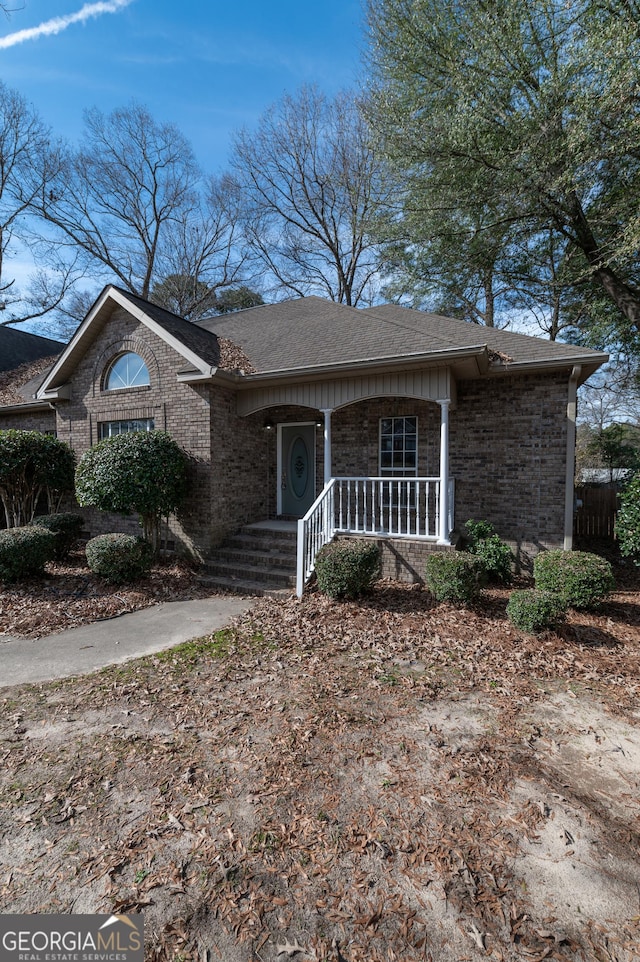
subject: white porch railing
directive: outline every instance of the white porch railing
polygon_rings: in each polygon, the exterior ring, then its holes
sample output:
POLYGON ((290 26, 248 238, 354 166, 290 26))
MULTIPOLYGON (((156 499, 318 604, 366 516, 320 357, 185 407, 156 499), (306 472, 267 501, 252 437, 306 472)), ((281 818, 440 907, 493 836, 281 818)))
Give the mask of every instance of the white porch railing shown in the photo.
MULTIPOLYGON (((356 478, 339 477, 331 479, 304 517, 298 523, 297 558, 297 595, 301 596, 306 582, 314 569, 315 558, 319 550, 337 534, 404 538, 437 541, 440 529, 440 481, 439 477, 417 478, 360 477, 356 478)), ((453 481, 449 481, 448 532, 453 529, 453 481)))

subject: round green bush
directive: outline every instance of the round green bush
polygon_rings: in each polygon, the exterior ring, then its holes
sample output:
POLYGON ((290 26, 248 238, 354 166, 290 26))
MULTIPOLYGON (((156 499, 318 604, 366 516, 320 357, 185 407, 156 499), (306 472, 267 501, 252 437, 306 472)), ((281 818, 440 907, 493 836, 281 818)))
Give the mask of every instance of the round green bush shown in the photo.
POLYGON ((497 534, 491 522, 468 520, 465 525, 468 543, 468 551, 480 558, 484 563, 487 577, 489 581, 507 584, 511 582, 513 556, 509 547, 497 534))
POLYGON ((10 582, 42 573, 47 562, 53 560, 55 548, 55 535, 45 528, 33 525, 23 527, 0 530, 0 580, 10 582))
POLYGON ((559 595, 566 605, 578 609, 585 609, 597 607, 615 586, 615 581, 610 563, 598 555, 587 552, 555 549, 538 554, 534 560, 534 579, 536 588, 559 595))
POLYGON ((507 616, 514 626, 528 633, 535 634, 550 628, 564 619, 566 611, 566 605, 561 597, 550 592, 533 589, 528 589, 513 592, 510 597, 506 608, 507 616))
POLYGON ((95 537, 86 544, 86 554, 88 565, 93 572, 113 584, 120 584, 134 581, 148 574, 152 566, 153 556, 152 546, 142 538, 126 534, 110 533, 95 537))
POLYGON ((640 566, 640 473, 637 473, 625 488, 621 496, 620 508, 617 515, 616 524, 616 535, 618 539, 621 554, 631 559, 635 565, 640 566))
POLYGON ((478 596, 482 587, 486 582, 486 571, 483 559, 467 552, 439 552, 428 556, 426 564, 426 580, 427 586, 437 601, 445 601, 463 604, 472 603, 478 596))
POLYGON ((80 537, 84 526, 84 520, 80 515, 71 513, 58 513, 37 517, 33 524, 43 527, 52 532, 55 536, 54 560, 59 561, 65 560, 80 537))
POLYGON ((506 584, 511 583, 513 554, 507 544, 500 539, 498 535, 492 535, 489 537, 481 540, 475 545, 469 548, 470 552, 480 558, 484 564, 488 580, 506 584))
POLYGON ((380 574, 380 550, 377 542, 365 540, 348 540, 344 539, 325 545, 317 555, 315 563, 315 569, 319 590, 333 599, 354 599, 369 591, 380 574))

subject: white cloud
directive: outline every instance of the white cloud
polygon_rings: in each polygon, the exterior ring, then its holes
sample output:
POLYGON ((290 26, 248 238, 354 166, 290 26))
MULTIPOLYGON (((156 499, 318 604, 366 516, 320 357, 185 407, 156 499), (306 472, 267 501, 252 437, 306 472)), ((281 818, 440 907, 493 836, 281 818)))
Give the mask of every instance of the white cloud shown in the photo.
POLYGON ((35 27, 24 29, 0 38, 0 49, 5 49, 30 40, 36 39, 42 36, 56 35, 75 23, 81 23, 106 13, 115 13, 129 5, 134 0, 98 0, 98 2, 87 3, 76 13, 50 19, 35 27))

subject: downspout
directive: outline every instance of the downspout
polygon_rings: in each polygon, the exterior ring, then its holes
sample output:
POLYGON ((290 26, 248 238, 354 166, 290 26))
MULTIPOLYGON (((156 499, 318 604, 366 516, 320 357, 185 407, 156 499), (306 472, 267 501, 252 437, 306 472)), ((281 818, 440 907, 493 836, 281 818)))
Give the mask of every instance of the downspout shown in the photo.
POLYGON ((575 493, 575 457, 576 437, 577 391, 578 382, 582 369, 580 365, 575 365, 572 370, 568 384, 567 423, 567 445, 565 491, 564 544, 564 550, 569 551, 573 549, 574 505, 575 493))

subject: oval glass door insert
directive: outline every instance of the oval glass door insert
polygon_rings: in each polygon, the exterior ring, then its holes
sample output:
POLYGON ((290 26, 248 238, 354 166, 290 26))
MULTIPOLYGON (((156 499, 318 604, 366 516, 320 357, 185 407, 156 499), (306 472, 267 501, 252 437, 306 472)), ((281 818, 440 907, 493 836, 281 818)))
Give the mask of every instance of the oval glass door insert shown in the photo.
POLYGON ((289 471, 291 486, 296 497, 300 499, 304 496, 309 480, 309 460, 307 447, 304 438, 298 435, 292 443, 290 448, 289 471))

